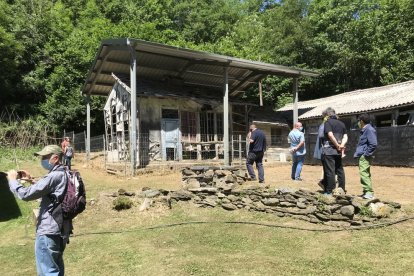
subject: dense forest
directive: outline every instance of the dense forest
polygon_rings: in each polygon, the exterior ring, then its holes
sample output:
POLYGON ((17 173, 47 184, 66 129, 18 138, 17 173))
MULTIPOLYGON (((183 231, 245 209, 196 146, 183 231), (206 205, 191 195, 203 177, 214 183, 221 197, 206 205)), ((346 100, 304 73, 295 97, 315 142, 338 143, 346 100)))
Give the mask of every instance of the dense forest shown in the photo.
MULTIPOLYGON (((38 0, 0 0, 0 112, 11 112, 26 120, 45 125, 57 132, 64 130, 83 130, 85 122, 85 106, 80 91, 101 40, 109 38, 130 37, 254 60, 315 70, 321 74, 319 78, 302 80, 300 84, 300 96, 302 100, 335 94, 355 89, 384 85, 414 79, 414 0, 276 0, 272 1, 252 0, 38 0)), ((265 102, 275 108, 291 100, 291 84, 289 79, 269 78, 264 80, 265 102)), ((103 98, 92 98, 92 116, 96 121, 94 133, 101 133, 103 98)), ((251 98, 256 91, 252 90, 246 97, 251 98)))

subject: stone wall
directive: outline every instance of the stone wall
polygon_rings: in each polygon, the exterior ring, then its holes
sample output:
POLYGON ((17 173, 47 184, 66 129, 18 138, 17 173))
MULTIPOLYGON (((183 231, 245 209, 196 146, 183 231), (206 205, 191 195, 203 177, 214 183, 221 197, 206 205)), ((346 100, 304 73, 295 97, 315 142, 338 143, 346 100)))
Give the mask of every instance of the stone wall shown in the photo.
MULTIPOLYGON (((340 195, 332 197, 327 197, 320 193, 303 189, 296 190, 291 188, 270 189, 262 185, 248 185, 247 171, 233 167, 193 167, 182 170, 182 182, 184 191, 187 191, 187 200, 191 200, 194 204, 200 207, 220 207, 226 210, 232 210, 243 209, 252 211, 272 213, 280 217, 288 216, 314 223, 322 223, 335 226, 358 226, 372 223, 381 218, 389 217, 395 210, 401 208, 400 204, 392 202, 382 202, 378 199, 367 200, 351 195, 340 195)), ((174 200, 182 200, 174 197, 174 193, 170 196, 174 200)))
MULTIPOLYGON (((203 208, 222 208, 229 211, 241 209, 249 211, 270 213, 280 217, 290 217, 314 223, 320 223, 332 226, 345 227, 371 225, 392 216, 402 206, 398 203, 381 201, 377 199, 367 200, 351 195, 325 196, 317 192, 304 189, 280 188, 275 189, 262 185, 253 185, 249 181, 245 170, 234 167, 194 167, 182 169, 182 181, 183 189, 175 191, 159 190, 148 188, 144 188, 137 196, 143 199, 139 211, 149 210, 154 203, 160 202, 172 208, 174 202, 186 201, 203 208)), ((117 193, 127 195, 125 191, 117 193)))

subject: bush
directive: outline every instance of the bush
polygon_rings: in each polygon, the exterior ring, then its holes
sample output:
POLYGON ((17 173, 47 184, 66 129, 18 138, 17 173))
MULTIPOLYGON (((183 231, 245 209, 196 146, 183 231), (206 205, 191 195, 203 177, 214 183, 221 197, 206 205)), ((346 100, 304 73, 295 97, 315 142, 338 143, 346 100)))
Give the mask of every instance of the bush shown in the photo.
POLYGON ((10 121, 6 122, 2 122, 0 117, 0 147, 18 147, 24 149, 29 148, 35 146, 41 146, 49 144, 58 144, 58 139, 54 138, 56 131, 57 130, 50 126, 48 121, 38 115, 37 117, 32 117, 22 120, 10 121))
POLYGON ((360 209, 359 214, 363 216, 370 217, 374 217, 374 214, 371 208, 367 206, 361 206, 360 209))
POLYGON ((113 201, 113 208, 118 211, 125 209, 129 209, 134 205, 132 200, 127 197, 123 196, 121 196, 117 198, 113 201))

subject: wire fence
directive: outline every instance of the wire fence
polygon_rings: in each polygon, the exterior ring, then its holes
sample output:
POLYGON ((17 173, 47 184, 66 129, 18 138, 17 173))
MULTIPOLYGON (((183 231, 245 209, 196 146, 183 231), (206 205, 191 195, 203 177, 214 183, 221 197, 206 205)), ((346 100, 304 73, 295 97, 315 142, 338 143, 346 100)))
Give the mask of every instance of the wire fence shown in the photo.
MULTIPOLYGON (((136 159, 138 168, 162 166, 171 161, 184 164, 215 163, 221 164, 224 160, 224 144, 222 135, 199 135, 195 137, 183 137, 177 142, 162 141, 158 138, 145 133, 137 135, 137 155, 136 159)), ((390 166, 414 166, 414 126, 398 126, 377 128, 378 146, 372 164, 390 166)), ((101 163, 110 164, 120 164, 126 167, 130 167, 130 148, 129 137, 116 137, 111 141, 106 141, 105 135, 99 135, 90 138, 90 153, 100 152, 105 156, 101 163)), ((230 146, 229 153, 230 161, 233 165, 244 164, 248 149, 248 145, 245 135, 231 135, 230 140, 230 146)), ((343 160, 344 165, 357 165, 357 161, 353 157, 359 138, 359 130, 350 130, 348 134, 348 141, 346 151, 346 156, 343 160)), ((71 139, 75 152, 82 153, 86 152, 86 132, 75 133, 66 131, 65 136, 71 139)), ((306 163, 311 164, 320 164, 319 160, 313 158, 313 154, 317 137, 317 133, 306 133, 305 138, 307 150, 306 163)), ((288 148, 287 137, 276 136, 269 139, 269 146, 275 147, 288 148)), ((61 142, 61 138, 55 142, 61 142)))
MULTIPOLYGON (((376 152, 374 153, 373 164, 377 165, 392 166, 405 166, 414 167, 414 126, 394 126, 392 127, 382 127, 376 128, 377 134, 378 144, 376 152)), ((348 141, 346 147, 346 156, 343 160, 343 164, 348 165, 357 165, 358 161, 352 157, 356 149, 359 140, 360 130, 352 130, 348 132, 348 141)), ((317 137, 317 133, 307 133, 305 136, 307 151, 306 162, 309 164, 320 164, 319 160, 313 158, 313 155, 317 137)))

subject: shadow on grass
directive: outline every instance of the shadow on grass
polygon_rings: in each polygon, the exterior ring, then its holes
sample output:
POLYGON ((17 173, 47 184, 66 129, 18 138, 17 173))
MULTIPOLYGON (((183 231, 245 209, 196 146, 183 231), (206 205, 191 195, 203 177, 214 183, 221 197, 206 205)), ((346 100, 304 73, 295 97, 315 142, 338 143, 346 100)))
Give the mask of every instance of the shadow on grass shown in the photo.
POLYGON ((5 174, 0 172, 0 222, 2 222, 17 218, 22 215, 22 214, 16 200, 15 196, 10 192, 6 176, 5 174))

